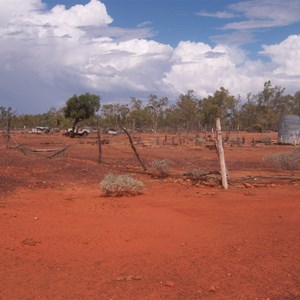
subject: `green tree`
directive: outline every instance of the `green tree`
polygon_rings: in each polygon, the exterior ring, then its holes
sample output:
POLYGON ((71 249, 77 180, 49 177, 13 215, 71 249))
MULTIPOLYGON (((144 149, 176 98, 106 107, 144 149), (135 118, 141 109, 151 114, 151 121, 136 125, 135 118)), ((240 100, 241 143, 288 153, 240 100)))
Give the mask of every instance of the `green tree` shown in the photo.
POLYGON ((59 128, 63 127, 64 124, 66 119, 64 118, 64 114, 62 109, 58 110, 54 107, 51 107, 45 115, 46 123, 47 121, 47 126, 53 128, 59 128))
POLYGON ((118 118, 118 125, 122 125, 123 126, 128 127, 130 108, 129 110, 128 104, 117 104, 116 106, 116 110, 118 118))
POLYGON ((178 109, 174 103, 172 106, 166 109, 165 126, 166 126, 171 129, 175 132, 178 132, 180 128, 180 122, 178 121, 180 118, 180 113, 178 109))
POLYGON ((247 102, 242 105, 239 111, 239 116, 241 127, 241 129, 246 130, 256 130, 254 129, 261 131, 261 126, 259 123, 259 117, 257 111, 257 103, 251 94, 249 93, 247 96, 247 102))
POLYGON ((116 128, 117 124, 117 114, 115 110, 115 105, 111 104, 105 104, 101 106, 102 125, 105 128, 116 128))
POLYGON ((8 107, 0 106, 0 127, 4 130, 10 130, 11 126, 11 123, 13 119, 16 115, 15 111, 11 108, 13 107, 8 107))
POLYGON ((192 127, 197 125, 199 118, 199 101, 194 94, 194 91, 190 90, 185 94, 181 94, 178 99, 176 103, 174 108, 178 117, 177 122, 180 122, 183 126, 188 134, 192 127))
POLYGON ((230 95, 229 91, 222 87, 215 92, 213 96, 209 96, 200 101, 200 105, 203 125, 208 129, 214 128, 216 118, 220 118, 222 123, 222 127, 231 129, 235 125, 237 125, 238 111, 237 107, 239 100, 234 97, 235 96, 230 95))
POLYGON ((0 106, 0 129, 2 126, 2 128, 5 132, 4 137, 5 135, 6 139, 7 147, 9 147, 10 135, 10 133, 12 125, 12 120, 15 118, 16 114, 14 110, 10 107, 7 108, 3 106, 0 106))
POLYGON ((153 131, 154 130, 156 133, 159 125, 159 120, 163 118, 164 116, 166 106, 167 108, 168 103, 168 99, 167 97, 163 97, 159 99, 156 95, 151 94, 148 99, 148 103, 145 109, 146 109, 146 111, 150 113, 151 117, 153 131))
POLYGON ((129 116, 132 127, 133 130, 138 129, 142 130, 147 128, 151 125, 152 121, 152 117, 150 111, 144 107, 143 108, 143 103, 141 99, 139 99, 132 97, 131 99, 130 114, 129 116))
POLYGON ((127 127, 128 123, 128 117, 130 110, 127 104, 106 104, 101 107, 102 119, 102 126, 108 128, 113 128, 115 129, 119 127, 119 125, 123 125, 123 126, 127 127))
POLYGON ((272 87, 271 80, 264 83, 263 90, 254 96, 257 102, 257 111, 258 121, 263 130, 276 130, 278 126, 279 118, 280 115, 287 112, 287 106, 285 100, 286 99, 284 95, 285 89, 278 86, 272 87))
POLYGON ((292 110, 291 110, 293 114, 298 115, 300 116, 300 91, 297 91, 294 96, 293 99, 293 103, 292 110))
POLYGON ((96 95, 87 93, 79 96, 75 95, 68 100, 67 99, 66 105, 64 108, 64 114, 65 118, 68 118, 73 119, 72 131, 75 132, 76 125, 80 122, 89 118, 93 117, 100 107, 100 97, 96 95))

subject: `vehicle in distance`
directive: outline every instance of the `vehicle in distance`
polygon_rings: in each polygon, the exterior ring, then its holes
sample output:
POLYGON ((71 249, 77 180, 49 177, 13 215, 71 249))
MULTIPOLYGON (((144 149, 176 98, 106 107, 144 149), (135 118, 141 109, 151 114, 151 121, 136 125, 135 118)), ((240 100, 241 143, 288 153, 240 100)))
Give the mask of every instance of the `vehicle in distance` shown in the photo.
POLYGON ((76 137, 76 136, 79 137, 84 137, 90 134, 91 132, 92 131, 88 128, 75 128, 75 132, 74 133, 72 128, 70 128, 66 130, 64 134, 65 136, 76 137))
POLYGON ((51 133, 54 131, 48 127, 44 127, 38 126, 36 127, 29 130, 28 129, 28 133, 42 134, 43 133, 51 133))
POLYGON ((107 132, 108 134, 113 135, 117 135, 118 132, 117 131, 113 129, 109 129, 107 132))

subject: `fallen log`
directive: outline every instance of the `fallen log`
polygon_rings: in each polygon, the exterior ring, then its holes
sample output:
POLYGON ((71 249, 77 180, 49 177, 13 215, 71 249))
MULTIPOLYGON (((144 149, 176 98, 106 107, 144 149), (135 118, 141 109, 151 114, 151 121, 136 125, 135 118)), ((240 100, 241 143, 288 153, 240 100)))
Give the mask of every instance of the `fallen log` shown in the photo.
POLYGON ((69 144, 71 145, 68 145, 63 148, 59 150, 53 154, 49 156, 48 157, 48 158, 52 158, 56 156, 67 149, 68 148, 73 144, 69 144))
MULTIPOLYGON (((16 145, 12 146, 8 146, 8 149, 15 149, 19 147, 19 145, 16 145)), ((4 145, 4 147, 5 147, 5 146, 4 145)))
POLYGON ((31 149, 32 152, 53 152, 61 150, 61 148, 57 148, 53 149, 31 149))
POLYGON ((45 145, 56 144, 64 144, 64 142, 42 142, 41 144, 45 145))
POLYGON ((241 181, 254 180, 252 181, 265 180, 271 179, 278 180, 291 180, 291 181, 295 180, 300 180, 300 177, 298 176, 291 176, 281 175, 275 176, 277 175, 272 176, 270 175, 266 176, 261 175, 257 176, 250 176, 242 177, 238 179, 236 179, 236 181, 240 180, 241 181))
POLYGON ((207 176, 208 175, 221 175, 221 172, 217 170, 213 170, 211 171, 207 170, 207 172, 204 172, 200 174, 202 175, 195 176, 192 172, 184 173, 183 176, 185 176, 189 178, 195 179, 207 176))

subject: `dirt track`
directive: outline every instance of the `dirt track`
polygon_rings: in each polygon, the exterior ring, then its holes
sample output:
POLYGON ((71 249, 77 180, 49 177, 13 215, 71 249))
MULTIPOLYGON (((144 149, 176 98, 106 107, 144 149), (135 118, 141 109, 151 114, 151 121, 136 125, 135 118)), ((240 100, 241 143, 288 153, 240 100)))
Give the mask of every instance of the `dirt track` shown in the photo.
MULTIPOLYGON (((1 150, 0 166, 1 170, 1 184, 0 210, 1 216, 0 299, 211 299, 300 299, 300 181, 271 182, 246 188, 243 184, 232 185, 228 191, 202 186, 196 187, 187 182, 162 181, 134 171, 135 176, 144 181, 146 188, 144 194, 133 198, 106 198, 102 196, 98 184, 105 173, 123 171, 138 163, 128 154, 120 153, 118 158, 107 152, 103 157, 108 163, 99 167, 98 163, 68 157, 51 160, 27 157, 14 150, 1 150)), ((263 155, 279 150, 274 146, 253 149, 249 147, 225 149, 233 178, 249 175, 281 175, 279 171, 264 169, 261 164, 263 155)), ((190 148, 170 149, 159 147, 152 149, 139 149, 149 160, 152 152, 157 156, 178 159, 173 171, 177 173, 184 172, 196 160, 192 156, 200 153, 190 148)), ((213 153, 202 147, 200 162, 207 161, 208 166, 217 167, 213 153)), ((92 146, 83 144, 81 149, 92 146)), ((126 140, 117 146, 125 146, 126 140)))

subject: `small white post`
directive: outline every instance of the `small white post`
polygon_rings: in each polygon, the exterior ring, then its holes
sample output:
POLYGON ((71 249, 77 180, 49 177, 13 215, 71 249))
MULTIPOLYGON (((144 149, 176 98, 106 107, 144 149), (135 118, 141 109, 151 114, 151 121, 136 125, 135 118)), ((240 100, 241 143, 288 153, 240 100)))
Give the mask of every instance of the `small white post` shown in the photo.
POLYGON ((228 189, 227 175, 227 171, 226 167, 224 151, 223 146, 222 135, 220 118, 217 118, 216 121, 216 134, 217 142, 216 144, 220 162, 221 172, 222 181, 222 185, 224 189, 228 189))

